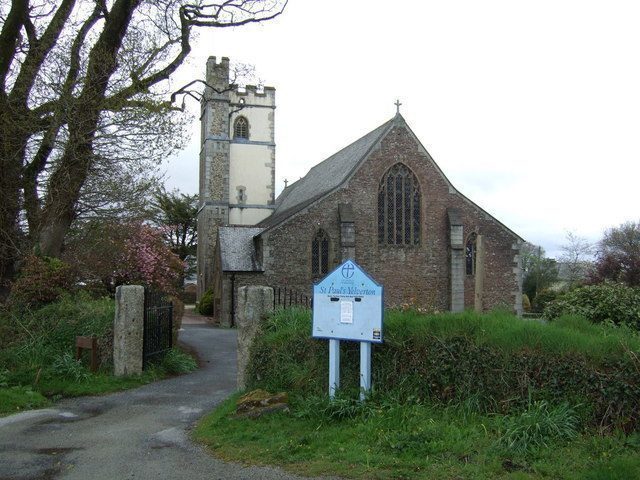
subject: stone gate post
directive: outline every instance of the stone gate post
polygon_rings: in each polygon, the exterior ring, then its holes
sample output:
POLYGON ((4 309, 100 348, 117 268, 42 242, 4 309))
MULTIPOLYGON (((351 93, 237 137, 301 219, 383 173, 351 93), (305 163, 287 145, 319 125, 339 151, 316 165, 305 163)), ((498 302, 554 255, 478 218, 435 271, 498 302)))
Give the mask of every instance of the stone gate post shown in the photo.
POLYGON ((143 361, 144 293, 144 286, 123 285, 116 288, 116 306, 114 322, 114 349, 113 356, 115 377, 142 373, 143 361))
POLYGON ((258 330, 259 323, 262 318, 273 310, 274 295, 273 288, 262 286, 243 286, 238 289, 236 317, 237 335, 237 389, 244 390, 247 385, 246 369, 249 359, 249 350, 258 330))

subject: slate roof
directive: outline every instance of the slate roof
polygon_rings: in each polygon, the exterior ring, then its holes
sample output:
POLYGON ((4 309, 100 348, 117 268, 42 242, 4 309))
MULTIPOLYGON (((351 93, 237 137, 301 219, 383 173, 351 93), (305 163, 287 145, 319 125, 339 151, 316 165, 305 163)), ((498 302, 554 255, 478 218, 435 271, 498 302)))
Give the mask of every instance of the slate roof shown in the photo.
POLYGON ((253 238, 261 233, 264 229, 258 227, 231 226, 227 227, 220 227, 218 231, 222 265, 222 271, 241 272, 248 272, 263 271, 261 266, 258 261, 254 246, 253 238))
POLYGON ((454 187, 440 168, 423 146, 405 121, 401 114, 397 113, 394 117, 312 168, 304 177, 285 188, 275 201, 275 209, 272 215, 268 217, 258 224, 264 230, 274 227, 329 193, 341 186, 367 157, 376 144, 383 138, 394 125, 403 125, 417 141, 432 164, 449 186, 451 191, 455 191, 464 200, 490 217, 518 240, 524 241, 521 237, 460 192, 454 187))
POLYGON ((276 199, 274 213, 259 224, 262 227, 268 228, 277 224, 338 187, 347 179, 378 141, 394 123, 395 117, 380 126, 315 166, 304 177, 287 187, 276 199))

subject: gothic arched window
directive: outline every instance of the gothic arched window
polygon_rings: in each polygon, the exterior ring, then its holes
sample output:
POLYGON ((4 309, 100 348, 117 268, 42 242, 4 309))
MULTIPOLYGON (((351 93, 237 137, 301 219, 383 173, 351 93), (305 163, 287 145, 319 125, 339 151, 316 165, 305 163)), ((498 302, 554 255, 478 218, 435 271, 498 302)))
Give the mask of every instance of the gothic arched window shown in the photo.
POLYGON ((312 275, 315 276, 323 275, 328 273, 329 265, 329 237, 323 230, 319 230, 313 239, 312 244, 311 261, 312 271, 312 275))
POLYGON ((476 244, 477 234, 475 233, 471 233, 468 238, 465 249, 465 255, 466 275, 474 275, 476 268, 476 244))
POLYGON ((240 138, 249 139, 249 124, 246 118, 240 115, 235 121, 234 126, 234 138, 240 138))
POLYGON ((411 170, 402 163, 398 163, 387 171, 380 183, 378 194, 378 240, 380 244, 395 245, 416 245, 420 243, 421 208, 421 195, 418 180, 411 170))

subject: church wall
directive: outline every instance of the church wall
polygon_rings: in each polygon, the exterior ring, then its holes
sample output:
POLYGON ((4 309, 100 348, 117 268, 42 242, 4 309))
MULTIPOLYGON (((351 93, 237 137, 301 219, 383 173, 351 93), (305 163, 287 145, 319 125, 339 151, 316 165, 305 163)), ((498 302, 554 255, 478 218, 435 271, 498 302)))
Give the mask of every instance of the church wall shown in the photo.
MULTIPOLYGON (((340 264, 338 204, 351 203, 354 212, 356 241, 355 260, 385 287, 385 301, 388 306, 411 304, 433 310, 446 311, 450 306, 450 255, 447 207, 460 209, 465 238, 473 229, 485 237, 485 272, 483 308, 488 309, 500 305, 513 307, 518 287, 514 269, 517 265, 517 250, 512 249, 517 239, 500 224, 453 190, 411 135, 404 127, 396 127, 382 140, 381 144, 343 187, 294 216, 286 222, 264 233, 263 265, 269 284, 290 286, 306 292, 311 289, 311 240, 319 227, 325 230, 331 238, 332 266, 340 264), (377 195, 379 183, 386 171, 397 162, 402 162, 413 170, 420 184, 422 204, 421 240, 419 245, 402 247, 377 245, 377 195)), ((465 279, 465 306, 473 307, 472 278, 465 279)))

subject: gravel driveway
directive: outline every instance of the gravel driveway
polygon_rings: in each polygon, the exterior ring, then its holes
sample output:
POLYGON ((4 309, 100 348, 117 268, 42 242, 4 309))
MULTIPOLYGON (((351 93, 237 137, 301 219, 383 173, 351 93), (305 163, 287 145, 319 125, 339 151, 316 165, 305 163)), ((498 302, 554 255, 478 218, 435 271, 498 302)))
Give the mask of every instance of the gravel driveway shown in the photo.
POLYGON ((236 360, 236 331, 192 324, 184 326, 179 339, 197 351, 204 366, 194 373, 154 383, 135 389, 103 396, 68 399, 55 404, 55 408, 25 412, 0 419, 0 479, 190 479, 288 479, 301 478, 273 468, 249 467, 219 461, 189 439, 189 431, 196 420, 232 393, 235 388, 236 360))

